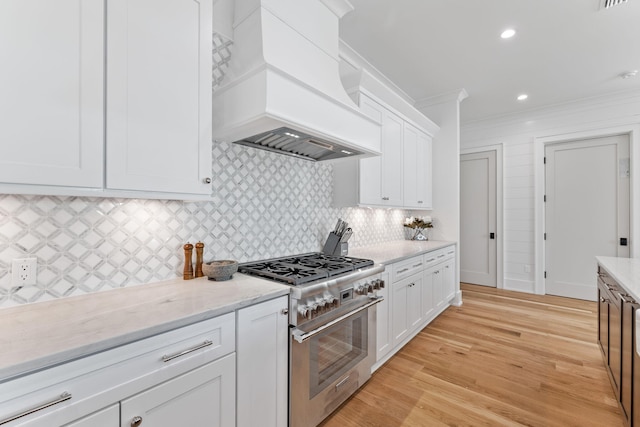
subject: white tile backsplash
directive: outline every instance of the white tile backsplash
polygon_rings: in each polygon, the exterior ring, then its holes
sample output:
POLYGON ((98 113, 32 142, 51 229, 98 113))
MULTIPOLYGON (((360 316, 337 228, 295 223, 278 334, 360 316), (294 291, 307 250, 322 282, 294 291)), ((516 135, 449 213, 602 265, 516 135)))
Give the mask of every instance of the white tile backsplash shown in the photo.
POLYGON ((403 210, 331 207, 332 187, 330 164, 310 162, 268 152, 226 143, 215 143, 213 150, 213 197, 211 202, 192 202, 155 200, 13 195, 0 195, 0 307, 33 302, 173 278, 182 274, 184 242, 205 242, 205 261, 216 259, 234 259, 240 262, 321 250, 326 236, 340 217, 348 221, 355 232, 349 244, 354 247, 400 239, 404 236, 402 222, 407 213, 403 210), (34 255, 38 260, 37 284, 33 286, 11 287, 11 259, 34 255))

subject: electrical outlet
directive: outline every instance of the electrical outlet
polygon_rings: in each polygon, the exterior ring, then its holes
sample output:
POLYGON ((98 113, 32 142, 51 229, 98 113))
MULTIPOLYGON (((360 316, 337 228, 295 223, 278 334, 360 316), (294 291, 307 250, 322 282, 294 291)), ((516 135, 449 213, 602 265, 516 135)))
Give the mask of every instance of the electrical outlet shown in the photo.
POLYGON ((36 285, 37 258, 24 258, 22 259, 14 259, 12 262, 12 286, 36 285))

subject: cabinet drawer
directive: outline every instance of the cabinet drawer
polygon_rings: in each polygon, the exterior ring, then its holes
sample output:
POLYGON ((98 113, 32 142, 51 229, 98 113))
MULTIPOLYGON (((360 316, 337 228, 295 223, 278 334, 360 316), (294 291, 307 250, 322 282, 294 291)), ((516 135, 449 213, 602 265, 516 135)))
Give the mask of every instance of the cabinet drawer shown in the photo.
POLYGON ((428 268, 439 263, 450 259, 455 257, 455 246, 451 246, 430 252, 423 255, 424 259, 424 264, 425 268, 428 268))
POLYGON ((47 427, 66 424, 110 405, 120 400, 235 351, 235 313, 225 315, 167 332, 15 379, 0 384, 0 422, 17 415, 29 413, 18 420, 0 425, 4 427, 14 426, 47 427), (38 410, 31 411, 52 402, 58 402, 38 410))
POLYGON ((421 254, 420 256, 416 256, 400 262, 393 264, 392 277, 392 282, 394 283, 405 278, 417 273, 421 272, 424 268, 424 262, 423 257, 421 254))

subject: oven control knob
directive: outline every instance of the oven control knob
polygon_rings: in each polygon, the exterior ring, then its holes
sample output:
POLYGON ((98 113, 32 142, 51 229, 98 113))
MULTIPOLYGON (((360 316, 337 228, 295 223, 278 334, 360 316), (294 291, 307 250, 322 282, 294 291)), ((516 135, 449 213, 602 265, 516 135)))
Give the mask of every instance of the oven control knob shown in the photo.
POLYGON ((336 304, 335 303, 337 302, 337 298, 331 295, 329 295, 324 298, 324 299, 326 306, 329 309, 334 308, 336 304))
POLYGON ((309 307, 305 305, 302 305, 298 307, 298 313, 304 318, 308 318, 310 315, 310 309, 309 307))
POLYGON ((369 283, 367 287, 369 293, 372 293, 374 289, 374 287, 372 283, 369 283))
POLYGON ((355 288, 355 292, 360 295, 367 295, 368 291, 368 285, 366 284, 362 285, 359 285, 355 288))
POLYGON ((384 280, 380 279, 377 279, 377 282, 379 286, 379 289, 381 289, 385 288, 385 284, 384 280))

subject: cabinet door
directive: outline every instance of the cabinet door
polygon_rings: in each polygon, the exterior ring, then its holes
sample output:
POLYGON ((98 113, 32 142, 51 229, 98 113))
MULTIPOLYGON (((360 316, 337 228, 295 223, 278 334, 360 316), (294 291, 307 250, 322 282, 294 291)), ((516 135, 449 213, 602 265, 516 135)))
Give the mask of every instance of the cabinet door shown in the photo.
POLYGON ((249 427, 256 426, 275 427, 279 426, 286 427, 288 408, 288 338, 289 334, 288 323, 288 296, 283 296, 279 298, 239 310, 237 316, 237 389, 239 398, 237 404, 237 425, 249 427))
POLYGON ((416 177, 417 189, 417 201, 415 207, 423 209, 433 209, 432 194, 432 138, 423 132, 418 131, 417 136, 417 150, 416 157, 420 162, 417 166, 417 173, 416 177))
POLYGON ((391 298, 389 274, 386 270, 381 277, 385 284, 385 288, 378 290, 377 295, 381 296, 385 299, 377 304, 376 317, 376 336, 377 354, 376 361, 379 361, 387 355, 393 346, 393 342, 391 326, 392 322, 390 316, 391 298))
POLYGON ((605 363, 608 367, 609 361, 609 344, 608 340, 609 336, 609 328, 608 324, 609 320, 609 302, 607 293, 604 282, 599 279, 598 282, 598 315, 599 319, 598 324, 598 342, 603 353, 605 363))
POLYGON ((391 291, 392 295, 391 299, 392 307, 392 325, 393 347, 395 347, 406 338, 409 332, 409 327, 407 313, 407 301, 409 289, 409 279, 405 279, 392 284, 391 291))
POLYGON ((119 426, 120 409, 118 404, 116 403, 104 409, 73 422, 65 425, 62 427, 115 427, 119 426))
MULTIPOLYGON (((375 156, 359 160, 359 203, 367 205, 377 205, 381 204, 382 198, 382 156, 375 156)), ((383 114, 384 108, 366 96, 361 94, 360 97, 360 109, 368 116, 380 123, 383 124, 383 114)), ((384 145, 384 141, 381 134, 381 144, 384 145)))
MULTIPOLYGON (((622 303, 621 312, 622 316, 621 321, 621 380, 620 401, 624 416, 629 421, 632 415, 633 379, 633 361, 635 350, 635 344, 634 340, 635 330, 635 317, 636 305, 635 301, 628 296, 621 295, 622 303)), ((640 389, 636 392, 640 393, 640 389)))
POLYGON ((211 185, 204 182, 212 173, 212 141, 211 137, 212 107, 211 71, 212 67, 212 0, 168 0, 160 2, 153 0, 107 0, 107 189, 158 191, 191 194, 211 194, 211 185))
POLYGON ((455 259, 452 259, 446 262, 445 262, 442 268, 442 279, 443 283, 444 299, 446 303, 450 302, 454 298, 456 290, 455 275, 455 259))
POLYGON ((185 426, 225 427, 235 425, 235 352, 222 358, 172 379, 150 389, 122 401, 120 427, 130 427, 137 416, 142 418, 142 426, 166 427, 185 426))
POLYGON ((403 205, 403 129, 404 123, 402 119, 389 111, 384 111, 382 126, 382 177, 381 204, 398 207, 403 205))
POLYGON ((437 291, 435 286, 439 286, 439 268, 435 266, 425 269, 423 274, 422 297, 422 312, 425 319, 428 319, 432 317, 435 311, 437 299, 441 293, 438 289, 437 291))
POLYGON ((420 324, 422 319, 421 308, 421 298, 422 272, 399 281, 392 284, 392 323, 393 347, 395 347, 400 343, 420 324))
POLYGON ((414 330, 421 324, 423 319, 422 312, 422 298, 423 276, 422 274, 415 275, 408 286, 407 301, 407 312, 408 322, 410 330, 414 330))
POLYGON ((104 31, 104 4, 102 0, 2 0, 0 4, 0 54, 3 64, 0 68, 0 164, 0 183, 31 184, 83 187, 102 187, 103 165, 104 106, 103 97, 104 31))

